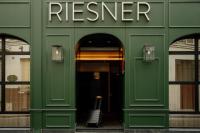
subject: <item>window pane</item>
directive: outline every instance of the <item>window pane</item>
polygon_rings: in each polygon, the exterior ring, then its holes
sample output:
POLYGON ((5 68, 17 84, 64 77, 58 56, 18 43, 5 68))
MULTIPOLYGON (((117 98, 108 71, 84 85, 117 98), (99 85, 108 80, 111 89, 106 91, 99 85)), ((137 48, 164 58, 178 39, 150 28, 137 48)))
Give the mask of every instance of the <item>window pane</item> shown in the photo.
POLYGON ((6 58, 6 72, 5 76, 6 81, 14 82, 17 81, 30 81, 30 55, 7 55, 6 58))
POLYGON ((1 114, 0 117, 0 127, 30 127, 30 115, 28 114, 1 114))
POLYGON ((1 112, 1 108, 2 100, 1 102, 2 98, 2 87, 0 83, 0 110, 1 112))
POLYGON ((199 78, 198 79, 200 82, 200 56, 199 54, 199 58, 198 62, 199 66, 198 65, 199 69, 198 67, 199 72, 197 73, 199 73, 198 76, 199 78))
POLYGON ((184 40, 180 40, 175 42, 171 45, 170 46, 169 51, 194 51, 194 39, 182 39, 184 40))
POLYGON ((6 95, 5 93, 6 109, 6 111, 28 111, 30 106, 30 96, 29 98, 30 90, 30 85, 6 85, 5 91, 6 95))
POLYGON ((200 51, 200 38, 198 41, 198 51, 200 51))
POLYGON ((6 51, 11 52, 29 52, 30 50, 30 45, 27 44, 27 43, 20 40, 14 39, 6 39, 6 51))
POLYGON ((2 56, 0 54, 0 81, 2 81, 2 59, 1 58, 2 56))
POLYGON ((0 37, 0 51, 2 51, 2 39, 0 37))
POLYGON ((198 127, 199 129, 200 125, 200 115, 198 114, 170 114, 169 117, 169 126, 172 127, 186 127, 195 128, 195 127, 197 128, 198 127))
POLYGON ((169 85, 169 110, 172 111, 186 111, 193 112, 195 109, 195 85, 191 84, 180 84, 178 85, 169 85))
POLYGON ((200 111, 200 84, 199 86, 199 113, 200 111))
POLYGON ((195 77, 195 70, 194 59, 194 55, 170 55, 169 58, 169 81, 194 81, 195 77))

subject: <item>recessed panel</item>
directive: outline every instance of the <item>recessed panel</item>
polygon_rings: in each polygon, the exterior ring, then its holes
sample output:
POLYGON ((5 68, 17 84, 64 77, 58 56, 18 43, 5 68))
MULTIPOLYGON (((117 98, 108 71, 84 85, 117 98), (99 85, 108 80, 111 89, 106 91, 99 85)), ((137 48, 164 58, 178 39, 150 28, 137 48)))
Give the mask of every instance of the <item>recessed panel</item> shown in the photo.
POLYGON ((70 122, 72 122, 71 120, 71 116, 70 114, 58 113, 57 114, 53 113, 47 113, 46 116, 46 128, 68 128, 72 127, 69 125, 73 123, 70 122))
POLYGON ((44 70, 45 72, 46 94, 46 106, 54 106, 52 107, 59 106, 69 106, 71 97, 69 91, 70 93, 70 89, 69 87, 70 85, 68 76, 69 74, 69 69, 68 65, 69 57, 69 53, 65 51, 69 51, 68 48, 70 40, 70 36, 68 35, 49 35, 47 36, 46 47, 46 60, 45 65, 46 69, 44 70), (64 61, 62 62, 56 62, 52 60, 51 55, 51 49, 53 45, 61 45, 64 52, 64 61))
POLYGON ((200 2, 190 2, 190 0, 187 1, 189 2, 170 2, 169 7, 169 13, 170 27, 200 27, 200 20, 199 16, 200 12, 199 8, 200 6, 200 2))
POLYGON ((131 69, 130 67, 131 74, 130 79, 131 85, 129 89, 129 99, 130 101, 129 106, 145 107, 146 106, 160 107, 165 106, 165 100, 164 102, 165 96, 164 81, 163 77, 164 77, 163 73, 164 69, 163 63, 164 57, 164 36, 162 35, 132 35, 129 40, 130 42, 131 47, 130 51, 131 59, 131 69), (155 60, 154 60, 150 62, 145 61, 143 57, 143 47, 146 45, 151 45, 156 48, 155 49, 155 60))
POLYGON ((7 2, 9 3, 1 3, 0 6, 0 17, 1 15, 0 23, 0 27, 29 27, 30 25, 30 6, 28 2, 27 3, 23 2, 25 3, 20 3, 14 2, 16 3, 9 2, 11 3, 7 2))
POLYGON ((165 127, 166 119, 166 115, 164 114, 129 114, 129 123, 128 127, 131 128, 142 128, 146 127, 146 128, 148 127, 151 128, 149 127, 154 128, 163 128, 165 127))

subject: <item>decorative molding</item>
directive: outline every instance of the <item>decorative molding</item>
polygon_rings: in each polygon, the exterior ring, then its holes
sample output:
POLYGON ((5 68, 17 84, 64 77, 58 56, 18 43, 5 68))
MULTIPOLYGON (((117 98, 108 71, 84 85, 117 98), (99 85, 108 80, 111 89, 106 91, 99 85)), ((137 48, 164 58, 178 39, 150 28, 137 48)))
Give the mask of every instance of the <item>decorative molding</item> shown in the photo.
POLYGON ((30 4, 32 2, 28 1, 24 1, 20 0, 22 1, 18 1, 14 0, 16 1, 0 1, 0 4, 30 4))
MULTIPOLYGON (((159 89, 160 83, 159 85, 160 81, 158 80, 157 81, 157 86, 156 84, 157 88, 157 95, 156 93, 157 98, 155 99, 156 98, 147 99, 143 99, 139 98, 141 99, 137 98, 137 96, 135 94, 136 94, 135 89, 137 85, 136 83, 138 82, 135 81, 137 76, 136 75, 136 65, 137 63, 135 61, 139 59, 137 57, 133 59, 136 60, 132 62, 135 62, 133 63, 134 71, 134 76, 133 80, 134 84, 134 96, 136 102, 143 102, 141 101, 145 102, 143 101, 150 102, 148 101, 156 102, 160 101, 159 96, 160 92, 159 89)), ((158 71, 157 76, 158 78, 156 79, 161 79, 159 78, 160 76, 159 77, 160 73, 160 60, 157 56, 157 60, 154 61, 154 62, 151 63, 153 63, 156 61, 158 61, 158 71)))
MULTIPOLYGON (((64 60, 63 73, 63 77, 65 77, 65 79, 63 79, 63 85, 64 83, 62 90, 63 91, 62 94, 64 96, 57 98, 53 98, 52 96, 53 88, 52 90, 52 85, 51 85, 50 85, 51 90, 50 90, 49 94, 46 94, 46 105, 44 106, 49 107, 70 107, 72 97, 68 96, 71 88, 69 87, 71 83, 69 82, 68 81, 68 85, 65 80, 67 80, 66 77, 68 72, 65 71, 69 71, 71 70, 67 70, 66 64, 67 65, 65 61, 64 60), (68 90, 69 92, 65 92, 68 90), (66 103, 67 102, 69 103, 66 103)), ((72 35, 68 34, 60 34, 52 33, 54 34, 49 33, 45 35, 47 36, 45 37, 64 37, 65 41, 67 38, 67 42, 63 42, 65 43, 70 42, 70 36, 72 35)), ((52 80, 53 76, 52 73, 49 74, 51 75, 49 76, 51 81, 54 81, 52 80)), ((45 70, 52 69, 54 68, 50 67, 49 69, 47 65, 46 67, 48 68, 45 70)), ((49 62, 47 58, 47 64, 51 63, 50 62, 50 60, 49 62)), ((46 44, 46 47, 49 47, 49 44, 46 44)), ((50 71, 52 72, 52 70, 48 70, 50 71)), ((50 83, 52 84, 52 82, 50 83)), ((48 84, 47 82, 46 84, 48 84)))
POLYGON ((174 1, 170 0, 169 1, 169 3, 199 3, 200 1, 198 0, 172 0, 174 1))
MULTIPOLYGON (((68 104, 48 104, 44 106, 48 107, 70 107, 72 105, 68 104)), ((51 101, 55 101, 53 100, 51 99, 51 101)), ((65 100, 60 100, 62 101, 66 100, 64 99, 65 100)))
POLYGON ((200 5, 200 1, 198 0, 182 0, 180 1, 176 0, 178 1, 173 1, 169 0, 169 5, 168 9, 169 7, 168 11, 169 17, 168 22, 169 20, 168 24, 169 22, 169 28, 200 28, 200 23, 199 25, 191 26, 190 25, 186 26, 176 25, 171 24, 171 9, 170 8, 173 3, 177 3, 175 4, 180 3, 188 3, 186 4, 191 3, 199 3, 200 5))
POLYGON ((154 104, 148 103, 150 104, 129 104, 130 107, 164 107, 166 105, 162 104, 154 104))
POLYGON ((69 34, 46 34, 46 36, 72 36, 69 34))
POLYGON ((145 109, 136 109, 130 108, 132 109, 128 108, 124 108, 126 109, 123 109, 123 111, 128 112, 149 112, 147 113, 152 112, 163 112, 167 113, 170 111, 167 109, 151 109, 153 108, 149 109, 151 108, 145 109))
POLYGON ((48 128, 70 128, 70 126, 71 128, 70 123, 72 123, 72 116, 69 114, 55 114, 57 113, 51 114, 50 113, 45 115, 46 117, 46 122, 45 127, 48 128), (48 124, 48 120, 47 122, 48 118, 52 117, 50 118, 57 117, 62 117, 59 119, 67 119, 67 123, 63 123, 62 125, 58 125, 48 124))
MULTIPOLYGON (((157 80, 157 98, 158 96, 159 98, 154 99, 135 99, 133 100, 137 102, 141 102, 145 101, 149 103, 148 104, 144 103, 146 104, 131 104, 130 102, 132 101, 129 101, 129 105, 131 107, 163 107, 165 106, 163 102, 163 104, 157 103, 159 104, 153 103, 151 105, 151 102, 159 102, 162 97, 160 95, 160 97, 159 96, 160 92, 159 88, 160 84, 159 80, 158 82, 157 80)), ((162 46, 165 46, 165 42, 164 37, 165 39, 165 34, 129 34, 129 39, 131 39, 131 37, 138 36, 159 36, 163 38, 163 43, 164 45, 162 46)), ((133 63, 134 69, 134 76, 133 80, 135 80, 132 82, 135 82, 136 77, 135 76, 135 71, 136 73, 135 67, 136 69, 135 64, 136 63, 133 63)), ((128 92, 129 96, 130 98, 131 96, 130 97, 131 93, 130 90, 131 92, 130 86, 131 88, 131 82, 129 81, 129 89, 128 88, 129 94, 128 92)), ((142 57, 134 57, 134 60, 142 60, 142 57)), ((159 79, 160 79, 159 77, 161 69, 159 64, 158 80, 159 79)), ((160 58, 158 57, 156 57, 156 61, 160 62, 160 58)), ((131 69, 131 63, 128 65, 130 65, 129 68, 130 69, 131 69)), ((129 80, 131 79, 130 75, 131 76, 130 74, 129 74, 129 80)), ((136 86, 134 83, 134 90, 136 87, 136 86)), ((130 49, 131 50, 130 48, 129 48, 129 53, 131 53, 130 49)), ((129 40, 129 43, 131 43, 131 40, 129 40)), ((164 94, 162 95, 165 95, 165 93, 163 90, 164 94)), ((131 70, 128 70, 130 71, 131 71, 131 70)), ((133 94, 135 95, 135 93, 133 94)), ((135 97, 137 96, 133 96, 135 97)))
POLYGON ((30 111, 40 111, 38 112, 47 111, 76 111, 76 109, 46 109, 42 108, 44 109, 30 109, 30 111))
POLYGON ((166 114, 128 114, 128 123, 129 123, 128 127, 130 128, 134 128, 138 127, 143 128, 143 127, 148 128, 163 128, 166 126, 164 124, 166 120, 166 114), (158 117, 163 118, 163 125, 160 123, 156 123, 158 124, 160 125, 147 124, 149 125, 146 124, 142 125, 140 125, 136 124, 131 122, 131 117, 158 117))
POLYGON ((4 26, 0 25, 0 28, 30 28, 31 26, 31 2, 29 1, 0 1, 0 4, 24 4, 29 6, 29 13, 30 11, 29 16, 29 23, 26 25, 15 25, 17 26, 13 25, 2 25, 4 26))

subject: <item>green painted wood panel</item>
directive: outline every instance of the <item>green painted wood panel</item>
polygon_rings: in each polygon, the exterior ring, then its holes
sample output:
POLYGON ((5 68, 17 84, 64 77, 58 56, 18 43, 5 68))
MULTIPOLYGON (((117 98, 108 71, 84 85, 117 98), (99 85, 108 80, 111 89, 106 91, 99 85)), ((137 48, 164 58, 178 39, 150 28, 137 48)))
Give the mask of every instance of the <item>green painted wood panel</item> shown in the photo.
POLYGON ((199 6, 200 8, 200 2, 198 1, 194 1, 189 0, 185 1, 173 1, 169 3, 169 26, 172 27, 200 27, 200 18, 198 17, 200 13, 199 6))
POLYGON ((68 113, 62 112, 47 112, 45 115, 46 122, 45 120, 46 125, 45 123, 45 128, 73 128, 74 126, 75 125, 73 123, 74 123, 73 118, 74 120, 73 116, 74 117, 72 114, 71 115, 69 111, 68 113), (70 125, 72 124, 74 125, 70 125))
POLYGON ((164 61, 164 45, 165 47, 164 35, 160 34, 156 34, 152 33, 153 34, 134 34, 130 35, 129 41, 130 49, 129 51, 131 56, 131 65, 130 70, 131 74, 129 79, 131 83, 129 90, 128 89, 129 105, 131 107, 143 107, 147 106, 152 107, 162 107, 166 106, 164 102, 164 99, 166 94, 164 89, 164 72, 163 74, 164 69, 163 65, 164 61), (155 57, 156 57, 155 61, 151 62, 147 62, 143 61, 143 49, 144 45, 154 45, 155 47, 155 57))
POLYGON ((33 128, 34 132, 35 133, 40 133, 41 129, 43 125, 42 112, 42 100, 43 102, 42 95, 42 90, 43 86, 42 81, 42 68, 43 70, 42 63, 42 34, 41 15, 41 1, 39 0, 34 0, 32 1, 31 16, 31 21, 32 19, 31 26, 31 46, 32 44, 31 51, 31 91, 30 95, 31 99, 31 107, 30 105, 31 111, 31 128, 33 128), (33 8, 33 7, 37 7, 38 8, 33 8))
POLYGON ((131 113, 129 114, 128 115, 128 128, 165 128, 166 122, 167 117, 166 114, 154 113, 150 113, 146 114, 142 113, 131 113))
MULTIPOLYGON (((170 0, 169 2, 164 0, 145 0, 150 3, 152 9, 150 13, 151 17, 151 22, 146 22, 143 17, 139 23, 135 21, 131 23, 114 22, 107 13, 106 16, 106 21, 89 22, 85 21, 81 23, 79 22, 66 21, 60 22, 56 20, 52 22, 48 22, 48 2, 51 1, 61 2, 58 0, 32 0, 32 33, 33 52, 32 87, 32 107, 36 109, 43 109, 37 112, 32 111, 32 127, 39 132, 39 128, 75 128, 75 81, 75 48, 78 41, 86 35, 96 33, 106 33, 114 35, 121 40, 125 49, 125 62, 124 113, 124 122, 125 128, 168 128, 168 76, 168 44, 174 39, 183 35, 196 32, 200 33, 199 22, 199 8, 197 8, 199 4, 198 0, 194 0, 194 2, 187 0, 170 0), (141 60, 142 54, 142 47, 146 44, 152 44, 156 46, 156 55, 157 59, 151 63, 146 63, 141 60), (56 63, 51 61, 51 44, 58 44, 62 45, 64 49, 65 59, 64 63, 56 63), (65 110, 65 113, 58 110, 65 110), (55 111, 46 111, 50 109, 55 111), (182 28, 184 27, 191 27, 189 28, 182 28), (188 10, 182 10, 186 8, 188 10), (39 96, 37 100, 37 95, 39 96)), ((13 26, 29 26, 28 20, 24 22, 20 20, 19 24, 13 26)), ((12 33, 22 31, 22 29, 7 29, 12 33)), ((7 26, 12 26, 13 22, 9 22, 7 26)), ((63 10, 62 17, 65 17, 64 10, 63 10)), ((25 17, 26 13, 22 13, 22 16, 25 17)), ((6 24, 0 22, 0 26, 6 24)), ((113 0, 108 4, 111 5, 114 0, 113 0)), ((84 13, 83 17, 88 14, 89 13, 84 13)), ((100 10, 99 6, 96 10, 100 10)), ((17 11, 21 13, 21 9, 17 11)), ((134 6, 134 12, 136 10, 134 6)))
POLYGON ((30 2, 16 2, 18 1, 12 2, 1 2, 0 0, 0 17, 1 15, 0 23, 0 27, 30 27, 30 17, 31 19, 30 10, 30 2))
POLYGON ((44 71, 45 76, 44 79, 46 91, 47 92, 43 95, 46 95, 46 107, 57 107, 55 106, 67 107, 71 106, 72 101, 71 101, 73 97, 72 97, 70 89, 70 79, 69 75, 70 71, 69 66, 70 64, 69 59, 70 61, 69 46, 72 42, 71 43, 71 38, 72 36, 68 33, 64 34, 48 34, 46 38, 45 57, 46 57, 44 65, 46 68, 44 71), (64 55, 64 62, 55 62, 51 60, 51 51, 52 45, 60 45, 63 47, 64 55))

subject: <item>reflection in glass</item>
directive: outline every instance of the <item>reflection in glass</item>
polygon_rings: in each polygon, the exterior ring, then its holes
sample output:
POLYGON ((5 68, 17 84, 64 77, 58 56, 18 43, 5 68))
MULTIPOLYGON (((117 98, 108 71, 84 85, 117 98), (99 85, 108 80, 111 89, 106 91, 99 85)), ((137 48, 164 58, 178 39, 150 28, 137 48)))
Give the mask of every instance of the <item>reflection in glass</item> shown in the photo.
POLYGON ((9 52, 29 52, 30 50, 30 45, 27 44, 27 43, 20 40, 14 39, 6 39, 6 51, 9 52))
POLYGON ((182 39, 184 40, 180 40, 175 42, 171 45, 170 46, 169 51, 194 51, 194 39, 182 39))
POLYGON ((0 37, 0 53, 2 50, 2 39, 0 37))
POLYGON ((191 112, 192 110, 192 113, 195 109, 195 86, 192 84, 180 84, 178 85, 169 85, 169 110, 172 111, 187 111, 191 112))
POLYGON ((200 51, 200 38, 198 41, 198 51, 200 51))
POLYGON ((5 99, 6 103, 5 102, 6 106, 6 111, 28 111, 30 106, 30 96, 29 98, 30 90, 30 86, 28 85, 6 85, 5 99))
POLYGON ((1 110, 2 100, 1 102, 2 98, 2 87, 0 83, 0 112, 1 110))
POLYGON ((169 58, 169 81, 194 81, 195 77, 195 68, 194 55, 170 55, 169 58))
POLYGON ((200 111, 200 85, 198 86, 199 90, 199 113, 200 111))
POLYGON ((200 126, 200 115, 198 114, 170 114, 169 117, 169 127, 177 127, 182 128, 180 127, 195 128, 199 128, 200 126))
POLYGON ((6 73, 5 77, 6 81, 12 82, 19 81, 30 81, 30 55, 6 55, 6 73), (8 78, 10 77, 14 77, 14 76, 17 78, 8 78), (12 79, 14 80, 9 80, 12 79))
POLYGON ((199 72, 198 76, 198 80, 200 81, 200 56, 199 54, 199 58, 198 63, 199 64, 198 68, 199 66, 198 71, 199 69, 198 74, 199 72))
POLYGON ((2 81, 2 57, 1 59, 2 56, 0 54, 0 81, 2 81))
POLYGON ((30 115, 28 114, 1 114, 0 117, 0 127, 30 127, 30 115))

